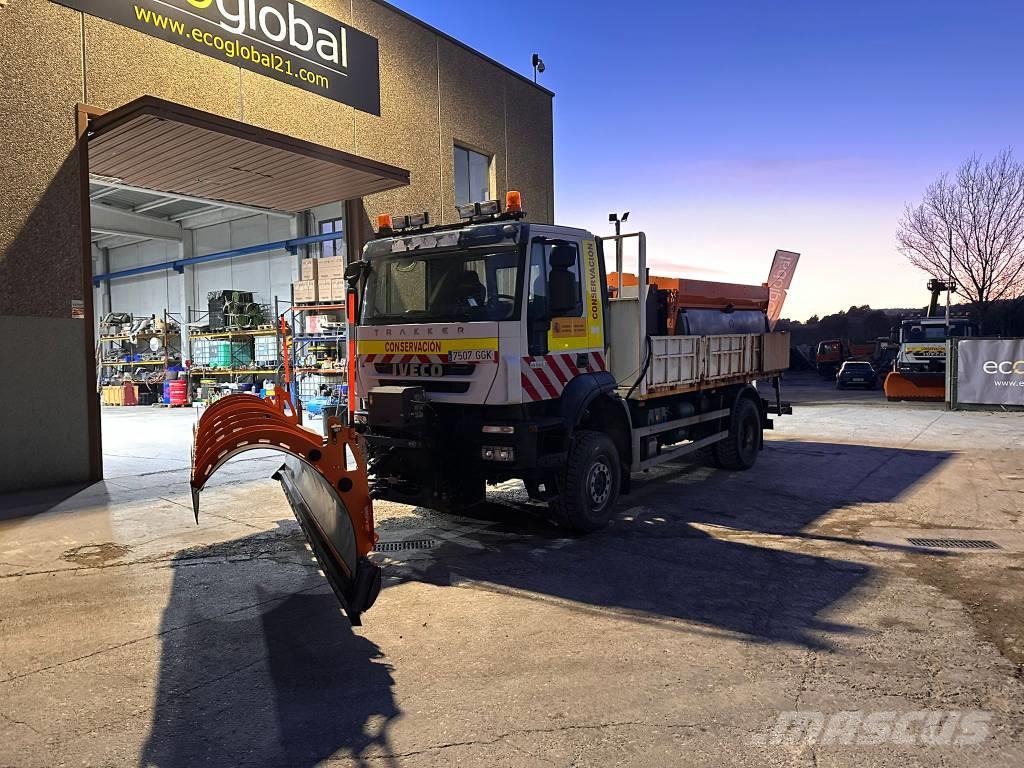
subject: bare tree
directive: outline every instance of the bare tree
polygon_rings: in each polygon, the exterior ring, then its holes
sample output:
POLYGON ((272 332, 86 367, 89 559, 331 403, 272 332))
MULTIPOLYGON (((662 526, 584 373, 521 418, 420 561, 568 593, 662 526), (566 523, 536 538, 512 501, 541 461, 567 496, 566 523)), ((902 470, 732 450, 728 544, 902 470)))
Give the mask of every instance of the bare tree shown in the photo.
POLYGON ((928 187, 921 203, 906 208, 897 230, 898 249, 913 265, 940 279, 945 279, 951 273, 959 288, 958 292, 972 304, 980 324, 984 327, 993 302, 1003 299, 1014 299, 1024 295, 1024 166, 1015 160, 1011 149, 1005 149, 986 164, 977 156, 972 156, 961 165, 952 177, 944 174, 928 187))

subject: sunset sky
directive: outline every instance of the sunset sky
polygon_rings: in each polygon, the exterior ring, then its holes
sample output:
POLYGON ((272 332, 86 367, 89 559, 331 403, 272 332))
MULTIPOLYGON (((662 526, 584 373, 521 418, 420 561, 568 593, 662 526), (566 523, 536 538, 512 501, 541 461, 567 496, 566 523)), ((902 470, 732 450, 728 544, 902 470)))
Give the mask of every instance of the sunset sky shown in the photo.
POLYGON ((548 67, 540 82, 554 92, 556 221, 608 234, 608 212, 630 210, 630 226, 648 232, 649 257, 658 273, 757 283, 764 280, 776 247, 803 253, 784 315, 800 319, 866 303, 876 307, 925 305, 927 275, 910 267, 895 249, 894 231, 904 204, 917 200, 928 183, 974 152, 986 156, 1017 143, 1024 123, 1020 44, 1024 5, 1017 2, 806 2, 802 0, 632 3, 558 0, 476 4, 443 0, 398 0, 397 5, 514 69, 529 75, 531 52, 538 51, 548 67))

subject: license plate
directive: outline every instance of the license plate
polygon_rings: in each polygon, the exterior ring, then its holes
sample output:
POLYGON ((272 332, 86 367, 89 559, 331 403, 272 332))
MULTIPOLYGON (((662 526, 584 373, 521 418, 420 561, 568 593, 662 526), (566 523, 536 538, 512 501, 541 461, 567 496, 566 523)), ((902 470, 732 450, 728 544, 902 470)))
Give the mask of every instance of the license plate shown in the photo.
POLYGON ((852 382, 858 383, 862 383, 866 380, 863 378, 856 377, 851 379, 852 382))
POLYGON ((497 351, 492 349, 481 349, 479 350, 452 350, 448 352, 448 361, 454 363, 494 362, 497 358, 497 351))

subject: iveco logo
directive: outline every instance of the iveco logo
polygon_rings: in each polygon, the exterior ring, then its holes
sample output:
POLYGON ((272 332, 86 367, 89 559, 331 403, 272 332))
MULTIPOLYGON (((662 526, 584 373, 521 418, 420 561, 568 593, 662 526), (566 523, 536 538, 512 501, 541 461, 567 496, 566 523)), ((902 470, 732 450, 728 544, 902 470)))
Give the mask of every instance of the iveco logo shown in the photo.
POLYGON ((430 364, 408 363, 406 364, 392 364, 392 375, 400 377, 440 377, 444 375, 443 366, 440 364, 430 364))
POLYGON ((1020 375, 1024 377, 1024 360, 1012 361, 998 361, 990 360, 983 363, 983 371, 988 374, 1020 375))

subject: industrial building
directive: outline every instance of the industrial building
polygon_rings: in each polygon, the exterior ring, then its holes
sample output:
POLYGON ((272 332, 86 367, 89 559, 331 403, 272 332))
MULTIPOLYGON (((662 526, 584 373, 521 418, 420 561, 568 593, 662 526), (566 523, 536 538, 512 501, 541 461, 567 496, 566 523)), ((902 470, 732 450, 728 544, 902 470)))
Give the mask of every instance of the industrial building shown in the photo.
POLYGON ((102 409, 125 399, 125 381, 135 385, 127 400, 166 406, 171 381, 177 403, 207 396, 229 385, 257 389, 281 374, 284 353, 320 390, 333 383, 329 332, 340 320, 339 267, 361 251, 377 213, 427 213, 432 223, 457 220, 456 204, 494 199, 519 189, 532 222, 553 221, 552 92, 383 1, 316 0, 308 5, 277 0, 143 0, 122 4, 107 0, 22 0, 0 8, 0 73, 5 86, 0 108, 7 138, 0 178, 5 193, 0 215, 0 345, 7 371, 0 381, 0 492, 94 481, 102 479, 102 409))

